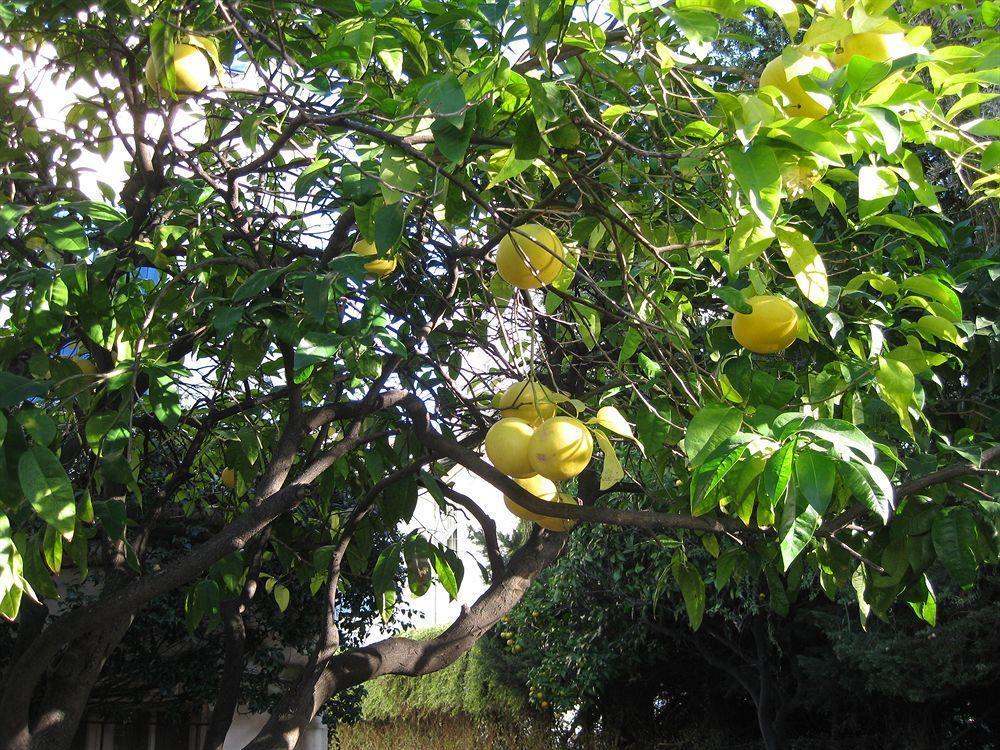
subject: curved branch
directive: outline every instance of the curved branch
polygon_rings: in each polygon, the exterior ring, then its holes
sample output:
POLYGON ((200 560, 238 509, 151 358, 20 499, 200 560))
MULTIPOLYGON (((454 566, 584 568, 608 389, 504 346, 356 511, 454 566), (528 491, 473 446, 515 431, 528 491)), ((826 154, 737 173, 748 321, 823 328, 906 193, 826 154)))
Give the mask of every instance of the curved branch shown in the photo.
POLYGON ((448 666, 465 653, 519 601, 536 576, 561 553, 566 535, 537 532, 512 556, 502 577, 493 583, 470 607, 466 607, 448 629, 435 638, 423 642, 404 637, 393 637, 362 648, 350 650, 333 657, 320 675, 311 693, 288 699, 278 706, 259 734, 244 750, 270 750, 294 748, 303 729, 329 697, 348 688, 387 674, 414 676, 430 673, 448 666))

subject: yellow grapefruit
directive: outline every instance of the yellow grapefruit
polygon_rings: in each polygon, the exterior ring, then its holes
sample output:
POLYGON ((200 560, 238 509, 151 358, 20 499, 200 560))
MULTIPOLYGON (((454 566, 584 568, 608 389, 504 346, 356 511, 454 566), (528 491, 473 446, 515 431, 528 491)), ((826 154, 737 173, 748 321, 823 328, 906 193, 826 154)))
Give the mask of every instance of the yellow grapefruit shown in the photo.
POLYGON ((236 484, 236 476, 233 469, 228 467, 223 469, 221 476, 221 480, 224 486, 231 490, 235 488, 236 484))
POLYGON ((496 263, 501 277, 513 286, 522 289, 536 289, 551 283, 559 274, 563 268, 564 248, 558 237, 550 230, 538 224, 525 224, 508 233, 500 242, 496 263))
MULTIPOLYGON (((760 87, 771 86, 778 88, 789 102, 782 107, 789 117, 807 117, 815 119, 821 118, 829 111, 833 102, 832 97, 824 93, 807 91, 801 83, 802 76, 788 78, 784 60, 779 56, 767 64, 760 77, 760 87)), ((800 56, 814 62, 816 66, 828 72, 833 72, 833 67, 826 58, 816 53, 804 52, 800 56)))
POLYGON ((498 405, 503 417, 518 417, 536 426, 544 420, 554 416, 557 408, 558 394, 536 381, 518 381, 511 386, 501 395, 498 405))
MULTIPOLYGON (((565 532, 572 528, 577 522, 573 519, 566 519, 532 513, 505 496, 505 503, 509 511, 521 519, 536 523, 549 530, 560 532, 565 532)), ((524 480, 518 480, 518 483, 544 500, 551 502, 574 504, 578 503, 577 499, 565 493, 559 492, 550 493, 550 487, 554 491, 554 485, 542 477, 535 476, 524 480), (525 482, 531 482, 536 479, 542 489, 543 495, 529 486, 525 486, 525 482)))
MULTIPOLYGON (((397 261, 395 255, 391 254, 385 254, 384 256, 371 261, 364 264, 365 270, 371 274, 380 278, 384 278, 390 275, 396 269, 397 261)), ((374 256, 378 255, 378 251, 374 243, 364 239, 359 239, 353 247, 353 252, 363 257, 374 256)))
POLYGON ((514 417, 504 417, 494 424, 488 432, 485 441, 486 454, 495 468, 513 478, 526 478, 536 473, 532 468, 528 456, 528 447, 534 428, 525 420, 514 417))
MULTIPOLYGON (((178 42, 173 49, 174 61, 175 91, 180 94, 199 93, 205 89, 211 79, 211 69, 208 57, 204 51, 198 47, 178 42)), ((145 67, 145 76, 148 84, 156 90, 160 90, 161 70, 150 56, 145 67)))
MULTIPOLYGON (((536 474, 528 477, 515 479, 518 485, 542 500, 554 502, 558 495, 558 490, 553 482, 536 474)), ((541 516, 529 511, 515 502, 505 495, 504 500, 506 506, 511 513, 520 518, 536 523, 541 516)))
POLYGON ((560 416, 545 420, 535 431, 529 445, 529 458, 531 465, 538 474, 555 482, 575 477, 583 471, 591 460, 593 449, 593 438, 589 429, 579 420, 572 417, 560 416))
POLYGON ((889 61, 904 56, 911 50, 905 40, 905 36, 902 32, 892 33, 864 32, 846 36, 839 44, 833 58, 834 65, 840 67, 847 65, 854 56, 858 55, 879 62, 889 61))
POLYGON ((784 299, 771 295, 752 296, 747 301, 754 310, 749 314, 735 313, 732 320, 732 329, 734 337, 745 348, 756 353, 767 354, 779 352, 791 345, 795 338, 798 328, 798 316, 795 307, 784 299))

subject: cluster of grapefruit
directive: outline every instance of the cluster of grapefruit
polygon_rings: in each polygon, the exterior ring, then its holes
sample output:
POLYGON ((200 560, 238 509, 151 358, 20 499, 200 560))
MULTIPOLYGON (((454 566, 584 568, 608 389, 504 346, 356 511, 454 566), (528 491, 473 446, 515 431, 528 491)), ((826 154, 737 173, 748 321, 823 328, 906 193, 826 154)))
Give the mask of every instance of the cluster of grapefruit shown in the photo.
POLYGON ((783 95, 783 109, 788 117, 823 118, 833 105, 833 98, 820 84, 820 80, 827 78, 838 68, 848 65, 855 56, 860 56, 876 62, 888 62, 905 56, 915 50, 906 42, 906 35, 901 32, 881 33, 874 30, 847 35, 839 41, 831 58, 816 51, 792 46, 786 47, 782 54, 767 64, 761 74, 759 83, 761 87, 771 86, 778 89, 783 95))
MULTIPOLYGON (((558 404, 569 399, 533 380, 525 380, 513 384, 497 399, 501 417, 488 431, 485 441, 486 454, 495 468, 517 482, 523 488, 544 501, 576 504, 578 499, 559 490, 557 483, 574 478, 582 472, 590 462, 593 454, 593 437, 589 428, 574 417, 557 415, 558 404)), ((572 520, 545 516, 531 512, 505 495, 505 504, 514 515, 555 531, 566 531, 574 525, 572 520)))

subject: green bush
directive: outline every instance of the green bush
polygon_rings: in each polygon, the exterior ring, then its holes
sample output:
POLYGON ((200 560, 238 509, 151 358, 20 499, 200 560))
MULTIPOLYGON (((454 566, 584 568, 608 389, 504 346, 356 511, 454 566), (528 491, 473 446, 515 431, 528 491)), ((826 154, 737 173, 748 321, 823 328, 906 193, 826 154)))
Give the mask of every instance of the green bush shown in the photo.
MULTIPOLYGON (((513 678, 508 669, 486 643, 482 641, 446 669, 416 678, 392 675, 372 681, 362 704, 362 714, 365 720, 376 721, 398 718, 415 719, 430 719, 442 717, 465 717, 475 719, 517 719, 527 710, 526 688, 513 678)), ((413 630, 408 636, 418 639, 432 638, 442 632, 443 628, 413 630)))

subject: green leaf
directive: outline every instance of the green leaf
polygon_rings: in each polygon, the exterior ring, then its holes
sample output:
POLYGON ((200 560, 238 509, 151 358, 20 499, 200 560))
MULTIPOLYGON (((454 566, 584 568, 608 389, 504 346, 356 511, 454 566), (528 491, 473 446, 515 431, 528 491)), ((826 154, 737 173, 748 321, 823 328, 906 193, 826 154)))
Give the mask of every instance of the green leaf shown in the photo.
POLYGON ((401 555, 401 544, 397 542, 385 548, 379 556, 374 567, 372 575, 372 584, 376 594, 381 594, 385 592, 395 590, 395 578, 400 565, 401 555))
POLYGON ((285 612, 289 604, 290 598, 290 591, 283 585, 279 583, 273 587, 272 594, 280 612, 285 612))
POLYGON ((56 455, 47 448, 40 446, 33 446, 21 454, 18 463, 18 474, 22 491, 40 518, 55 529, 59 534, 69 537, 74 531, 76 520, 76 504, 72 486, 66 472, 56 455))
POLYGON ((127 515, 124 503, 118 500, 106 500, 102 501, 93 501, 94 512, 109 539, 115 541, 124 539, 127 520, 127 515))
POLYGON ((738 149, 727 150, 726 154, 737 183, 748 198, 751 208, 758 218, 761 225, 769 226, 776 215, 780 206, 781 178, 778 163, 773 149, 767 146, 756 144, 745 152, 738 149))
POLYGON ((870 120, 877 128, 882 138, 882 144, 887 154, 893 154, 898 150, 902 142, 902 132, 899 120, 895 113, 891 110, 878 107, 863 107, 862 109, 870 120))
POLYGON ((890 480, 880 468, 873 464, 854 462, 842 462, 837 465, 838 472, 844 484, 853 496, 879 517, 883 523, 887 523, 893 504, 894 493, 890 480))
POLYGON ((728 438, 735 434, 741 426, 743 417, 742 412, 734 407, 723 405, 710 405, 701 409, 690 421, 684 439, 684 449, 692 467, 697 467, 702 463, 728 438))
POLYGON ((47 566, 54 574, 60 573, 63 554, 63 548, 62 537, 51 525, 46 527, 43 540, 43 557, 47 566))
MULTIPOLYGON (((783 567, 786 571, 812 539, 820 523, 821 517, 816 508, 811 505, 801 493, 795 492, 785 497, 778 522, 779 546, 783 567)), ((808 451, 801 455, 809 455, 808 451)))
POLYGON ((936 601, 930 581, 924 574, 919 581, 907 591, 906 599, 916 615, 933 627, 936 625, 937 613, 936 601))
POLYGON ((49 386, 48 381, 36 381, 6 372, 0 372, 0 409, 19 405, 24 400, 43 396, 47 393, 49 386))
POLYGON ((85 428, 85 436, 92 451, 98 455, 103 455, 122 452, 126 449, 130 436, 126 425, 119 423, 117 413, 105 412, 90 417, 87 421, 85 428))
POLYGON ((716 509, 718 503, 712 491, 721 483, 729 472, 736 466, 749 447, 744 443, 733 449, 728 448, 725 444, 715 453, 696 469, 690 488, 691 500, 691 511, 694 516, 702 515, 716 509))
POLYGON ((168 429, 174 428, 178 423, 182 414, 179 395, 176 384, 171 376, 167 374, 160 374, 150 378, 149 396, 153 407, 154 416, 168 429))
MULTIPOLYGON (((23 428, 37 444, 47 446, 53 441, 57 433, 57 427, 55 421, 42 411, 35 409, 25 409, 15 414, 17 420, 23 428)), ((2 439, 2 432, 0 432, 0 439, 2 439)))
POLYGON ((799 432, 818 438, 831 444, 837 456, 844 461, 857 460, 857 456, 869 462, 874 462, 878 453, 873 442, 860 430, 852 424, 843 420, 833 419, 822 419, 809 422, 801 427, 799 432))
POLYGON ((831 501, 836 477, 836 467, 833 461, 827 456, 812 450, 804 450, 795 459, 794 471, 797 489, 819 516, 825 513, 831 501))
POLYGON ((597 413, 594 419, 590 420, 590 423, 595 423, 612 432, 623 437, 634 440, 634 437, 631 426, 617 408, 613 406, 608 405, 600 408, 597 413))
POLYGON ((684 565, 673 565, 673 574, 680 588, 692 630, 697 631, 700 627, 704 614, 706 599, 706 591, 704 582, 697 570, 685 563, 684 565))
POLYGON ((887 168, 865 165, 860 169, 858 182, 859 198, 859 215, 862 220, 867 219, 879 213, 893 201, 898 189, 898 180, 894 172, 887 168))
POLYGON ((925 315, 916 322, 916 327, 924 338, 932 342, 937 339, 946 341, 965 350, 964 341, 959 334, 957 329, 953 323, 943 317, 932 315, 925 315))
POLYGON ((932 539, 934 548, 938 557, 958 584, 964 588, 969 588, 974 582, 977 569, 977 564, 975 552, 978 534, 974 515, 965 507, 958 506, 944 508, 935 516, 932 526, 932 539))
POLYGON ((421 88, 418 97, 419 101, 436 115, 445 118, 456 128, 461 128, 464 124, 466 100, 461 84, 456 76, 452 73, 446 73, 428 83, 421 88))
POLYGON ((262 269, 254 272, 237 290, 232 299, 233 302, 241 302, 255 298, 277 281, 288 269, 286 268, 275 268, 273 269, 262 269))
POLYGON ((383 206, 375 213, 375 245, 379 253, 386 253, 395 247, 402 235, 404 222, 403 204, 398 202, 383 206))
POLYGON ((770 502, 770 507, 775 509, 784 498, 792 475, 797 441, 793 440, 785 444, 768 459, 762 474, 762 488, 766 497, 770 502))
POLYGON ((597 310, 590 306, 573 302, 571 306, 571 312, 577 324, 580 335, 587 350, 592 351, 597 345, 600 340, 601 324, 597 310))
POLYGON ((825 307, 829 300, 829 290, 826 268, 814 245, 804 234, 790 227, 778 227, 777 234, 781 250, 803 296, 817 306, 825 307))
POLYGON ((461 163, 465 158, 473 132, 471 117, 465 124, 463 128, 456 128, 452 123, 445 119, 437 119, 432 123, 431 128, 435 144, 440 153, 453 163, 461 163))
POLYGON ((737 224, 730 242, 728 264, 730 277, 736 276, 740 271, 758 258, 773 242, 775 235, 770 226, 763 226, 754 214, 745 214, 737 224))
POLYGON ((911 292, 940 303, 944 308, 944 312, 948 313, 953 323, 960 322, 962 317, 962 308, 961 303, 956 293, 937 279, 924 275, 919 275, 905 279, 900 286, 901 290, 911 292))
POLYGON ((879 225, 892 227, 921 238, 931 244, 941 247, 946 247, 947 241, 942 231, 929 222, 925 223, 909 217, 892 214, 871 217, 865 222, 869 225, 879 225))
POLYGON ((294 365, 295 370, 300 370, 310 365, 335 357, 340 350, 345 337, 335 333, 309 332, 303 336, 295 350, 294 365))
POLYGON ((431 559, 435 556, 435 551, 430 543, 423 537, 414 532, 405 541, 403 547, 403 557, 407 571, 407 579, 410 592, 417 597, 423 596, 430 588, 432 582, 431 567, 431 559))
POLYGON ((54 222, 43 225, 42 232, 46 240, 58 251, 81 255, 86 254, 89 250, 89 241, 81 225, 75 221, 68 220, 60 222, 54 222))
POLYGON ((753 308, 746 300, 741 291, 726 286, 718 286, 711 291, 724 301, 731 312, 748 314, 752 313, 753 308))
POLYGON ((902 361, 880 357, 876 377, 880 398, 896 411, 901 424, 908 433, 913 434, 912 423, 909 413, 909 408, 914 403, 913 394, 916 383, 913 372, 902 361))
POLYGON ((437 548, 434 548, 434 554, 433 560, 436 574, 442 586, 453 600, 457 599, 459 584, 459 578, 453 566, 460 564, 457 557, 446 557, 444 553, 437 548))
POLYGON ((320 178, 324 177, 324 171, 330 164, 332 160, 325 158, 318 158, 303 170, 296 179, 294 185, 294 195, 298 198, 304 197, 309 190, 320 178))

